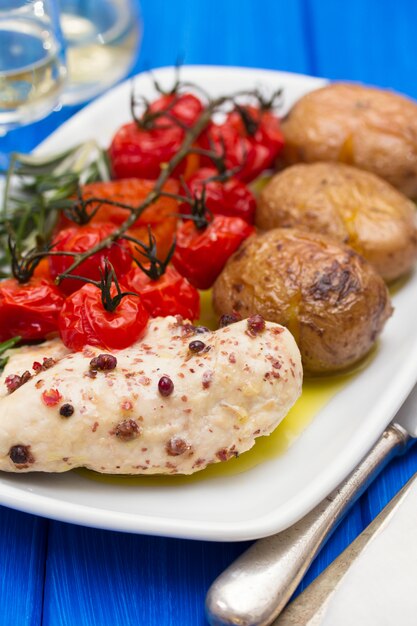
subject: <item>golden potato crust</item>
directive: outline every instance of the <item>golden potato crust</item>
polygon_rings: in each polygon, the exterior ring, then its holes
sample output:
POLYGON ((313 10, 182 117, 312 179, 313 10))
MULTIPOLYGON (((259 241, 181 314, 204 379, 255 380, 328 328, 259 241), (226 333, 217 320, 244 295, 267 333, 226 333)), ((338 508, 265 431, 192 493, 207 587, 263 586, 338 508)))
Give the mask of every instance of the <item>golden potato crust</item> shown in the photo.
POLYGON ((294 336, 301 352, 304 368, 307 373, 328 373, 345 368, 356 362, 370 350, 392 312, 392 307, 385 283, 368 262, 349 247, 334 241, 324 235, 308 233, 294 229, 276 229, 250 237, 229 260, 213 288, 213 302, 215 310, 220 315, 237 311, 244 317, 259 313, 268 320, 280 323, 288 328, 294 336))
POLYGON ((417 198, 417 103, 403 96, 390 91, 348 83, 335 83, 309 93, 300 99, 292 108, 282 124, 282 128, 286 142, 284 157, 288 164, 299 162, 337 161, 356 166, 374 173, 385 179, 410 198, 417 198))
POLYGON ((416 207, 411 201, 388 183, 372 173, 339 163, 296 164, 275 175, 261 192, 256 213, 256 225, 263 230, 280 227, 291 227, 326 234, 352 247, 369 261, 387 282, 393 280, 411 270, 417 257, 416 207))

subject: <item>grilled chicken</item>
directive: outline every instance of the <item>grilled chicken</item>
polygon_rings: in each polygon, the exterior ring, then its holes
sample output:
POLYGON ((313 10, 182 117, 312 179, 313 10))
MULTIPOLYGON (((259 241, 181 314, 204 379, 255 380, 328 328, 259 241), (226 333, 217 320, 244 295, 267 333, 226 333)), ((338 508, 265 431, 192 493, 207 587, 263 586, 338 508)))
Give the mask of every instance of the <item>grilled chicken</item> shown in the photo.
POLYGON ((227 460, 251 448, 256 437, 270 434, 285 416, 301 393, 302 371, 299 351, 291 334, 282 326, 264 321, 259 315, 212 332, 202 327, 195 327, 178 317, 158 318, 151 320, 145 338, 128 348, 108 354, 87 345, 83 352, 69 353, 58 343, 48 343, 14 352, 3 375, 2 388, 8 393, 0 398, 0 470, 24 472, 31 471, 61 472, 80 467, 113 474, 189 474, 202 469, 209 464, 227 460))

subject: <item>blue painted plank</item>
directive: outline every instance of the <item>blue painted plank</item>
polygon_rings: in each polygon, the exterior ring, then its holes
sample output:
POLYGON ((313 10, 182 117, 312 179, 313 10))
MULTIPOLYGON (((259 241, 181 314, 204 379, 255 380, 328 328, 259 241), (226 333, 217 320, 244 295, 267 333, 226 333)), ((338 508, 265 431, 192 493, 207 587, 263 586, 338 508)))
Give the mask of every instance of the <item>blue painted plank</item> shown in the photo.
POLYGON ((153 67, 173 64, 180 55, 187 64, 201 63, 206 64, 235 65, 271 68, 304 73, 310 71, 308 53, 304 43, 304 25, 302 0, 264 0, 261 4, 253 0, 228 1, 220 0, 200 0, 194 3, 187 0, 178 0, 174 3, 157 3, 150 0, 141 0, 144 25, 144 37, 138 67, 142 68, 147 65, 153 67))
MULTIPOLYGON (((142 0, 145 31, 142 51, 134 70, 171 64, 182 54, 186 63, 215 63, 266 67, 360 80, 394 87, 415 95, 416 88, 412 81, 416 44, 413 27, 417 9, 413 2, 401 3, 393 10, 391 1, 355 0, 344 4, 327 1, 297 0, 290 2, 268 0, 262 3, 260 15, 259 3, 243 0, 239 3, 202 0, 197 2, 156 3, 152 0, 142 0)), ((139 626, 200 624, 204 622, 203 607, 204 594, 212 579, 243 550, 242 544, 212 544, 122 535, 52 523, 49 543, 44 620, 46 626, 64 625, 139 626)), ((412 452, 403 459, 393 464, 344 521, 312 566, 304 581, 303 587, 345 547, 417 467, 417 454, 412 452)), ((6 141, 18 149, 29 150, 73 112, 66 109, 26 129, 12 133, 6 141)), ((9 552, 4 548, 4 560, 0 569, 4 578, 12 563, 19 563, 21 554, 11 541, 9 552)), ((33 570, 27 585, 39 586, 41 575, 33 570)), ((23 589, 15 571, 13 587, 23 589)), ((6 623, 30 624, 21 620, 22 612, 18 619, 11 619, 6 623)), ((40 554, 44 539, 38 538, 35 542, 40 554)), ((12 597, 6 582, 4 598, 12 597)), ((26 544, 19 541, 20 550, 26 544)))
POLYGON ((380 476, 376 479, 362 498, 362 508, 364 521, 367 525, 393 497, 403 486, 417 471, 417 445, 415 445, 407 454, 399 457, 392 462, 380 476))
POLYGON ((48 522, 39 518, 0 507, 0 626, 9 626, 13 624, 20 626, 39 626, 41 622, 43 599, 44 575, 46 552, 46 531, 48 522))
POLYGON ((417 3, 413 0, 403 0, 397 3, 390 0, 352 0, 343 3, 332 0, 305 0, 312 40, 314 73, 334 79, 350 79, 395 89, 417 98, 416 68, 415 61, 417 57, 417 40, 415 32, 415 26, 417 19, 417 3))
POLYGON ((245 548, 247 544, 193 542, 189 541, 148 537, 88 529, 54 522, 51 526, 49 537, 45 592, 44 626, 91 626, 95 624, 102 626, 197 626, 204 623, 204 599, 206 590, 214 578, 245 548))

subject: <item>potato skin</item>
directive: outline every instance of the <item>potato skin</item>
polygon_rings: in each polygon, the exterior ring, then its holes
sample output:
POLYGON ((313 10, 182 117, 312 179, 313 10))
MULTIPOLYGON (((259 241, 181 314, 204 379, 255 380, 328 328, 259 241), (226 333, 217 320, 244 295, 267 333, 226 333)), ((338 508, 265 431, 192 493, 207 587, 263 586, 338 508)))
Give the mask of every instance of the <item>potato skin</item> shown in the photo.
POLYGON ((323 235, 291 229, 274 229, 259 235, 250 237, 229 260, 213 287, 213 302, 215 310, 220 315, 237 311, 244 317, 259 313, 266 319, 286 326, 293 333, 301 353, 305 372, 310 374, 329 373, 348 367, 357 361, 369 351, 393 311, 385 283, 368 262, 349 247, 334 241, 323 235))
POLYGON ((417 198, 417 103, 403 96, 390 91, 346 83, 334 83, 305 95, 292 108, 282 124, 282 129, 286 142, 284 158, 288 164, 299 162, 332 161, 344 162, 372 172, 380 176, 411 198, 417 198))
POLYGON ((416 208, 413 202, 385 181, 373 174, 357 168, 338 163, 296 164, 275 175, 261 192, 256 213, 256 225, 263 230, 279 227, 291 227, 326 234, 339 241, 348 244, 367 259, 386 281, 394 280, 411 269, 417 258, 416 208))

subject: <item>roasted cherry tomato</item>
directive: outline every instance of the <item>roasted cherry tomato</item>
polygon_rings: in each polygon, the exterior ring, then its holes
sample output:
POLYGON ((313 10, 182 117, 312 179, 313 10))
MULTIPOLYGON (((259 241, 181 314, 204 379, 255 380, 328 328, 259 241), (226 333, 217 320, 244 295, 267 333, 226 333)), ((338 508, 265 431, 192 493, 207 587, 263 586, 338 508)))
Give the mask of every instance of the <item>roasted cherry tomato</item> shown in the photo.
POLYGON ((164 112, 168 115, 163 115, 158 119, 165 124, 174 118, 183 124, 189 127, 194 125, 204 109, 202 102, 194 95, 189 93, 179 94, 172 93, 163 95, 152 103, 149 108, 150 113, 164 112))
MULTIPOLYGON (((124 240, 118 240, 108 247, 86 259, 79 267, 74 270, 73 274, 97 281, 101 278, 100 268, 103 268, 106 257, 114 268, 118 276, 122 276, 128 272, 132 264, 132 258, 129 244, 124 240)), ((105 223, 99 224, 68 228, 60 231, 56 237, 53 251, 57 251, 83 253, 91 249, 115 230, 114 224, 105 223)), ((73 257, 61 255, 49 256, 49 265, 52 278, 56 278, 60 274, 66 272, 73 262, 73 257)), ((69 294, 79 289, 83 283, 76 279, 64 279, 60 284, 60 288, 64 293, 69 294)))
POLYGON ((39 278, 43 278, 50 282, 54 282, 53 281, 51 277, 49 266, 49 262, 47 257, 44 257, 39 263, 36 267, 34 271, 33 276, 39 278))
MULTIPOLYGON (((161 166, 168 163, 179 150, 184 140, 185 132, 181 127, 173 125, 165 128, 157 128, 150 130, 145 130, 138 127, 136 123, 132 122, 121 127, 114 136, 108 151, 114 178, 118 179, 127 178, 142 178, 154 180, 158 178, 161 172, 161 166)), ((171 176, 177 178, 181 176, 188 178, 199 166, 199 158, 190 153, 175 169, 171 176)))
MULTIPOLYGON (((62 341, 69 348, 75 351, 81 351, 85 345, 97 346, 110 350, 117 350, 127 348, 141 338, 146 330, 149 314, 143 306, 138 296, 126 295, 112 313, 103 309, 101 289, 93 285, 87 284, 66 299, 59 317, 59 330, 62 341)), ((117 292, 114 284, 111 288, 111 295, 115 296, 117 292)), ((124 286, 120 285, 122 292, 127 291, 124 286)))
MULTIPOLYGON (((218 175, 217 169, 207 167, 199 169, 188 181, 187 184, 192 194, 200 196, 205 188, 205 205, 212 213, 234 217, 239 217, 252 224, 254 221, 256 206, 256 200, 253 194, 244 183, 233 177, 230 178, 223 182, 216 180, 209 180, 218 175)), ((179 213, 186 214, 191 212, 189 203, 183 203, 179 208, 179 213)))
MULTIPOLYGON (((161 165, 169 162, 179 150, 185 138, 185 130, 183 126, 189 127, 194 125, 204 108, 200 100, 191 93, 163 95, 153 102, 143 116, 141 126, 139 121, 126 124, 117 131, 108 150, 113 172, 114 178, 126 178, 135 177, 155 180, 161 174, 161 165), (156 113, 162 114, 152 120, 152 114, 156 113), (146 121, 152 123, 152 127, 146 127, 146 121)), ((173 173, 174 178, 183 175, 187 178, 198 167, 199 161, 196 155, 191 154, 180 163, 173 173)))
MULTIPOLYGON (((199 143, 203 148, 213 150, 221 156, 225 151, 225 164, 228 169, 240 168, 235 173, 236 178, 248 183, 265 170, 273 166, 275 160, 282 148, 284 143, 283 135, 280 129, 279 119, 270 111, 264 111, 252 106, 241 107, 242 115, 235 110, 229 113, 224 123, 219 125, 212 123, 201 136, 199 143)), ((207 157, 203 157, 202 164, 210 164, 211 160, 207 157)))
POLYGON ((42 340, 52 333, 58 330, 58 317, 64 303, 64 298, 56 286, 44 279, 34 277, 27 283, 21 284, 13 278, 0 282, 0 341, 4 341, 12 337, 19 335, 26 341, 42 340))
POLYGON ((227 115, 226 123, 234 128, 240 136, 247 137, 257 144, 263 145, 269 148, 271 155, 274 160, 284 146, 284 138, 281 130, 279 118, 270 110, 263 110, 257 107, 251 106, 244 106, 239 108, 232 111, 227 115))
MULTIPOLYGON (((121 203, 125 205, 135 207, 139 205, 153 189, 154 181, 139 179, 124 179, 117 181, 95 182, 83 186, 81 190, 83 200, 98 198, 102 202, 88 204, 86 209, 89 214, 95 212, 89 223, 94 224, 105 222, 119 226, 130 216, 130 210, 106 202, 106 200, 121 203)), ((161 196, 158 200, 147 208, 126 233, 142 241, 147 241, 149 225, 156 240, 159 253, 165 258, 173 242, 177 222, 176 213, 178 213, 177 200, 161 196)), ((168 180, 162 190, 172 194, 178 193, 179 185, 177 181, 168 180)), ((63 216, 57 230, 75 225, 63 216)))
POLYGON ((215 215, 212 220, 205 229, 198 229, 192 220, 184 222, 177 232, 177 239, 176 248, 172 260, 175 267, 180 273, 188 279, 190 283, 199 289, 207 289, 211 287, 223 268, 230 255, 236 251, 244 239, 254 232, 254 228, 241 218, 215 215))
POLYGON ((123 281, 128 290, 135 292, 140 294, 143 305, 153 317, 175 315, 180 315, 186 319, 195 320, 199 318, 200 312, 200 297, 198 292, 191 284, 172 267, 168 266, 163 275, 155 280, 153 280, 140 269, 136 267, 132 268, 128 274, 124 277, 123 281))
POLYGON ((138 178, 157 179, 161 171, 161 164, 168 163, 179 150, 184 139, 184 130, 177 126, 171 126, 167 128, 158 128, 151 130, 146 130, 139 128, 135 121, 122 126, 115 134, 108 151, 114 178, 138 178))

